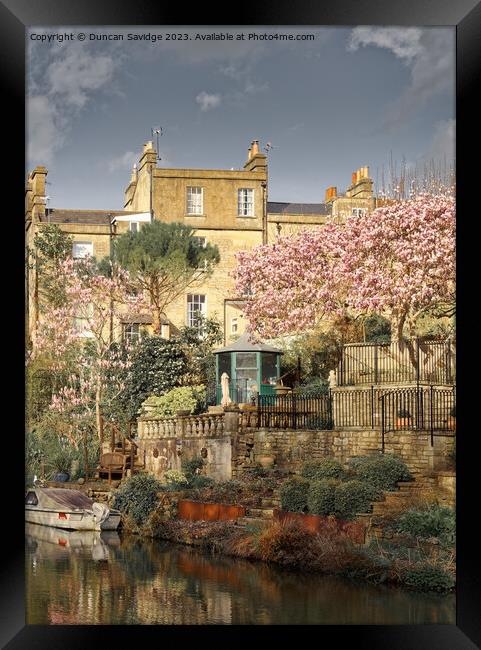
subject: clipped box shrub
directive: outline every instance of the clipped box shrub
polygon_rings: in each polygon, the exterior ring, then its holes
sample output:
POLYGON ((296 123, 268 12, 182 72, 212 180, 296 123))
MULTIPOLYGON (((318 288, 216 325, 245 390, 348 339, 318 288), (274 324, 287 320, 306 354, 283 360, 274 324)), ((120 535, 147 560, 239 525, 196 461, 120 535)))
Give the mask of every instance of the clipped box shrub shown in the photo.
POLYGON ((170 490, 178 488, 180 489, 189 487, 189 481, 183 472, 173 469, 164 471, 164 479, 167 485, 170 490))
POLYGON ((407 481, 413 479, 407 466, 401 459, 389 454, 380 454, 375 456, 367 456, 351 459, 350 464, 352 469, 359 479, 368 482, 372 485, 381 490, 394 490, 398 481, 407 481))
POLYGON ((302 467, 301 472, 301 476, 309 480, 336 479, 342 480, 345 476, 345 471, 341 463, 334 459, 326 458, 319 461, 305 463, 302 467))
POLYGON ((293 478, 286 481, 281 485, 280 492, 281 505, 283 510, 294 512, 305 512, 307 509, 307 501, 309 486, 309 481, 302 478, 293 478))
POLYGON ((334 502, 334 514, 339 518, 348 520, 353 518, 359 513, 364 513, 370 510, 372 501, 378 499, 380 495, 380 491, 366 481, 354 480, 339 483, 335 489, 334 502))
POLYGON ((189 483, 189 487, 193 489, 200 489, 213 486, 216 482, 211 478, 206 476, 200 475, 195 475, 190 479, 189 483))
POLYGON ((439 567, 432 564, 423 563, 406 570, 402 576, 404 584, 412 589, 420 591, 425 591, 446 592, 452 590, 455 585, 455 579, 451 574, 439 567))
POLYGON ((144 521, 156 507, 158 503, 158 493, 162 488, 161 484, 152 476, 138 474, 129 478, 122 484, 115 494, 113 507, 130 516, 138 526, 144 521))
POLYGON ((308 511, 313 514, 326 516, 333 513, 335 509, 335 495, 338 482, 331 479, 323 479, 310 482, 307 498, 308 511))
POLYGON ((152 395, 142 403, 142 412, 152 417, 168 417, 175 416, 178 411, 182 410, 189 411, 190 414, 195 414, 200 412, 205 404, 206 393, 206 389, 204 385, 188 386, 174 388, 161 396, 152 395), (148 410, 144 407, 150 407, 148 410))
POLYGON ((455 511, 453 509, 435 504, 424 510, 420 510, 410 509, 400 514, 394 525, 395 530, 401 533, 425 539, 434 537, 439 539, 441 543, 452 546, 455 542, 455 511))

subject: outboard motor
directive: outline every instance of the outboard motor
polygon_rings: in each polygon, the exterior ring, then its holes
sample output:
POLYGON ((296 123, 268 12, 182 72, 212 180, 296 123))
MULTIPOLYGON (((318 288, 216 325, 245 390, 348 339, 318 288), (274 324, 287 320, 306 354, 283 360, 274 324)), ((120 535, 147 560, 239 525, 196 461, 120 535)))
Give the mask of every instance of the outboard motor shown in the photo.
POLYGON ((94 519, 96 523, 102 524, 109 516, 110 512, 109 508, 104 503, 94 502, 92 506, 92 510, 94 519))

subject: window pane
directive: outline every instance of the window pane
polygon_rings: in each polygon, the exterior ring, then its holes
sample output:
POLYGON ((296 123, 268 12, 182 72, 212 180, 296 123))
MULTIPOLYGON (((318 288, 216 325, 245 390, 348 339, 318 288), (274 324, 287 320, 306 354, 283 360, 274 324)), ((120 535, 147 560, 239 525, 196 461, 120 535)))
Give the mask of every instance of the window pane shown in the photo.
POLYGON ((253 206, 254 196, 254 190, 249 188, 238 189, 238 216, 253 216, 254 214, 253 206))
POLYGON ((187 299, 187 324, 192 327, 200 327, 200 324, 198 322, 198 313, 205 317, 206 313, 205 295, 197 294, 188 294, 187 299))
POLYGON ((187 187, 187 214, 196 214, 203 215, 203 192, 201 187, 187 187))
POLYGON ((237 380, 238 385, 242 388, 246 386, 249 387, 253 383, 257 383, 257 370, 253 369, 236 370, 236 374, 237 380))
POLYGON ((236 353, 236 368, 257 368, 257 357, 256 353, 236 353))
POLYGON ((88 256, 93 256, 93 242, 73 242, 72 249, 72 256, 77 259, 84 258, 88 256))
POLYGON ((231 353, 222 353, 218 355, 219 359, 218 358, 219 370, 219 379, 225 371, 230 379, 231 375, 231 353))
POLYGON ((261 382, 264 384, 275 384, 277 377, 277 369, 276 365, 277 359, 277 355, 274 353, 261 353, 261 365, 262 369, 261 378, 261 382))

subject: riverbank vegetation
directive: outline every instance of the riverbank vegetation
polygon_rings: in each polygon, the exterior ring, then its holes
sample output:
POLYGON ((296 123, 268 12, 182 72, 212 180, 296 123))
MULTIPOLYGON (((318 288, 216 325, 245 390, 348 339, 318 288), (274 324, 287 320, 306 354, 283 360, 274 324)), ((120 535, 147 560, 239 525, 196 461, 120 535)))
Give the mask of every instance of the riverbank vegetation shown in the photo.
POLYGON ((126 481, 115 494, 114 506, 123 510, 123 531, 157 539, 197 546, 207 551, 254 561, 263 561, 291 569, 324 573, 377 583, 384 583, 421 591, 448 592, 455 586, 454 511, 428 500, 410 500, 407 509, 390 513, 385 522, 385 535, 379 539, 374 538, 364 546, 354 543, 348 533, 338 525, 340 519, 355 519, 356 513, 368 510, 370 499, 382 496, 381 485, 392 487, 393 483, 409 478, 404 464, 394 458, 382 460, 368 457, 364 461, 357 459, 346 468, 332 459, 304 465, 298 477, 278 469, 268 470, 259 468, 247 478, 221 482, 216 482, 202 475, 203 465, 202 458, 184 462, 182 471, 168 471, 163 484, 137 475, 126 481), (233 521, 190 521, 177 519, 175 505, 178 499, 256 507, 265 499, 280 493, 283 510, 326 514, 318 532, 309 531, 292 521, 266 520, 265 524, 248 523, 241 525, 233 521))

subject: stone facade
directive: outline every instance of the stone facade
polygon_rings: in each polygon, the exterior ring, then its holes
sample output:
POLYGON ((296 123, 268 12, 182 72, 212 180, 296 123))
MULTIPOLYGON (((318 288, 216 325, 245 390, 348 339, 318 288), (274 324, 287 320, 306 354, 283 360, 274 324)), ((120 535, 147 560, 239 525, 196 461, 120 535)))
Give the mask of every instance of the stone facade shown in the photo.
MULTIPOLYGON (((188 294, 205 296, 205 316, 218 318, 224 328, 224 345, 229 343, 244 332, 246 325, 242 310, 243 298, 236 295, 232 273, 235 269, 237 252, 250 250, 256 245, 273 241, 277 235, 294 234, 305 228, 320 228, 334 215, 343 218, 355 209, 372 210, 376 205, 367 168, 363 167, 353 174, 356 178, 344 195, 328 191, 325 202, 316 204, 276 203, 268 200, 268 173, 267 156, 259 151, 259 141, 253 141, 249 149, 247 160, 240 169, 221 170, 161 168, 157 166, 157 154, 151 141, 145 144, 138 165, 135 166, 124 194, 124 209, 111 211, 46 209, 46 177, 48 172, 45 167, 36 167, 28 177, 26 191, 26 245, 32 250, 35 235, 45 224, 54 223, 73 237, 74 241, 91 243, 94 257, 101 259, 110 253, 113 239, 130 228, 129 217, 135 222, 139 214, 166 222, 178 222, 191 226, 195 234, 219 249, 220 259, 212 277, 199 280, 175 300, 166 311, 165 318, 172 326, 171 333, 188 323, 188 294), (251 215, 238 216, 238 192, 241 188, 252 191, 253 207, 251 215), (189 214, 187 198, 188 188, 201 188, 202 196, 200 214, 189 214)), ((28 271, 26 288, 29 336, 34 333, 39 316, 38 296, 34 271, 28 271)), ((142 321, 146 330, 151 330, 149 324, 142 321)))

